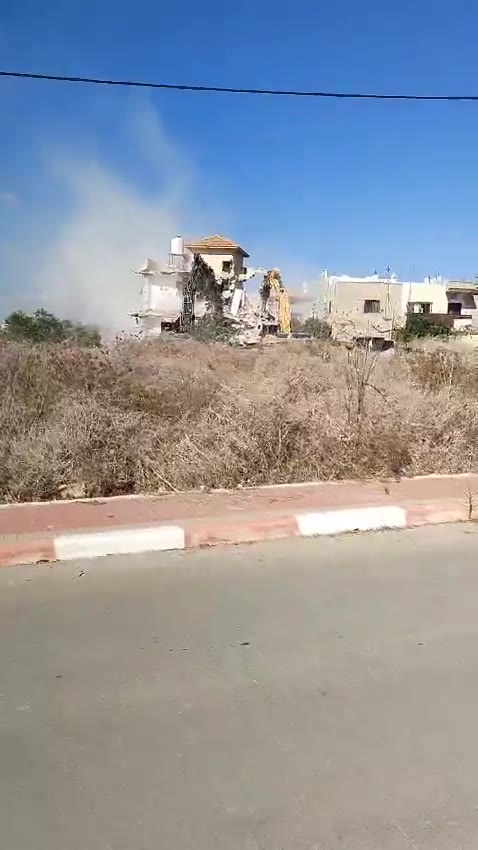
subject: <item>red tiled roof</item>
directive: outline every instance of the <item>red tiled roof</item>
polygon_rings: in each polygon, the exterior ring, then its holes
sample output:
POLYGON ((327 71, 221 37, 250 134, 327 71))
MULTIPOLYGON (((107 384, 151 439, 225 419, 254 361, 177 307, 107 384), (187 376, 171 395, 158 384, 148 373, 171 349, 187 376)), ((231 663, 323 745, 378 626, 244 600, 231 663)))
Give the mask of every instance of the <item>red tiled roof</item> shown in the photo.
POLYGON ((241 253, 243 257, 249 257, 249 255, 241 246, 225 237, 218 234, 216 234, 202 239, 186 242, 185 247, 192 251, 200 252, 209 249, 237 251, 241 253))

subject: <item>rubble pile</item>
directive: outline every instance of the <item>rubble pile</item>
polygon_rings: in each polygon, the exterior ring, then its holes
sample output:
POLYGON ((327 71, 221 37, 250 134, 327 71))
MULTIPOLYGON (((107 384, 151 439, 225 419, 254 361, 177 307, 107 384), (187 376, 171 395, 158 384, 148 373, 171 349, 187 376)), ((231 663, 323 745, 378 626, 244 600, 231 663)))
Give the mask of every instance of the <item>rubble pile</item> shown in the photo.
POLYGON ((278 326, 277 318, 266 307, 264 308, 259 298, 249 297, 242 288, 242 298, 241 305, 236 313, 229 312, 224 314, 224 318, 235 328, 235 334, 231 339, 231 343, 242 346, 253 345, 258 344, 263 337, 277 332, 278 326))
POLYGON ((231 339, 231 344, 245 346, 258 344, 264 334, 276 332, 278 327, 278 318, 268 308, 268 298, 263 295, 252 297, 248 296, 244 288, 244 281, 232 273, 227 273, 217 281, 212 270, 197 254, 194 259, 190 279, 193 285, 194 295, 204 299, 206 306, 206 314, 221 324, 226 324, 233 332, 231 339))

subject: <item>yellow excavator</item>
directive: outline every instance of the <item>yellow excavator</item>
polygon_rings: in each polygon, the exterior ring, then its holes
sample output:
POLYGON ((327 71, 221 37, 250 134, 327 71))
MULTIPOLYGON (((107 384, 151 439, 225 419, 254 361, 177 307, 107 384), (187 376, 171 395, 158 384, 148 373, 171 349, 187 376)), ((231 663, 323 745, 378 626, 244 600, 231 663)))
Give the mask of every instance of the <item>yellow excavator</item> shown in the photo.
POLYGON ((291 303, 289 294, 283 284, 280 273, 278 269, 271 269, 265 273, 261 293, 263 305, 263 309, 266 310, 269 297, 273 296, 277 304, 277 312, 279 331, 287 334, 291 332, 291 303))

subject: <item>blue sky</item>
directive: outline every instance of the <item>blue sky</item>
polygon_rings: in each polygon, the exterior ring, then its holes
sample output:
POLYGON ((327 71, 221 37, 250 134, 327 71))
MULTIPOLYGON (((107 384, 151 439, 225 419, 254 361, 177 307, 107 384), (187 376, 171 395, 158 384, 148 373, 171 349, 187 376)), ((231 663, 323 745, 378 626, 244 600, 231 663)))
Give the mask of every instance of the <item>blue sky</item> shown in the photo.
MULTIPOLYGON (((162 255, 170 234, 201 235, 218 231, 240 241, 250 251, 253 264, 280 266, 291 285, 316 278, 322 269, 354 274, 390 267, 403 277, 421 278, 427 274, 472 275, 478 272, 476 205, 478 165, 478 105, 331 101, 126 90, 0 79, 0 296, 5 310, 24 300, 57 304, 60 312, 104 319, 114 298, 116 320, 135 302, 137 282, 131 272, 146 255, 162 255)), ((2 67, 40 72, 238 86, 432 93, 478 92, 476 41, 478 6, 464 0, 403 0, 399 3, 347 0, 289 3, 265 2, 161 4, 147 0, 72 4, 66 0, 25 0, 21 5, 5 0, 0 15, 0 53, 2 67)))

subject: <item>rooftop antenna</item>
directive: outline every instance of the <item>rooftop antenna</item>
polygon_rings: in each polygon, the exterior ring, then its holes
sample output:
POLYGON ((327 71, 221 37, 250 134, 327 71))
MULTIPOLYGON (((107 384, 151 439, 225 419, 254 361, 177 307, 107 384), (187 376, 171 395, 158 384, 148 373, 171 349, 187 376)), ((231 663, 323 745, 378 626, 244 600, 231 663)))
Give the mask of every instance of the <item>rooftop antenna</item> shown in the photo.
MULTIPOLYGON (((391 303, 390 290, 391 268, 388 264, 385 270, 385 278, 387 286, 386 292, 386 296, 385 313, 384 317, 386 321, 391 321, 393 326, 393 312, 391 303)), ((390 331, 390 339, 392 334, 392 325, 390 331)))

